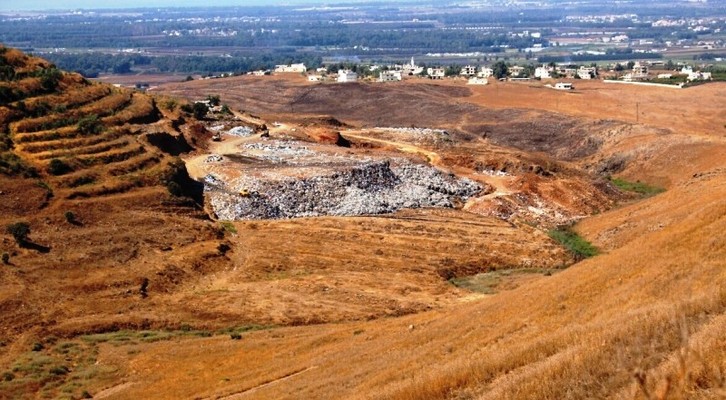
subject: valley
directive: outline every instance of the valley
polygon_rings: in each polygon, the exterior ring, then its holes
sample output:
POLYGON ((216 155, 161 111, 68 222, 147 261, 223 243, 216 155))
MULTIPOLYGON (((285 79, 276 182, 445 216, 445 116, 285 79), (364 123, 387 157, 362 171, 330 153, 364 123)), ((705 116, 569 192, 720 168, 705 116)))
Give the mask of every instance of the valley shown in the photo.
MULTIPOLYGON (((0 273, 0 332, 2 340, 0 398, 166 398, 238 399, 255 398, 511 398, 719 398, 725 394, 726 278, 726 145, 724 83, 716 83, 675 91, 587 82, 570 93, 510 82, 471 88, 458 81, 407 80, 397 84, 311 84, 299 76, 239 77, 165 84, 145 93, 86 82, 79 75, 63 73, 54 92, 44 92, 33 75, 3 85, 25 94, 0 106, 0 117, 9 145, 2 160, 14 160, 24 173, 0 174, 0 222, 4 227, 21 221, 30 224, 29 243, 18 243, 10 232, 1 237, 0 250, 10 256, 0 273), (598 255, 587 257, 551 238, 557 230, 576 233, 596 246, 598 255), (184 109, 209 96, 218 96, 231 113, 211 112, 199 119, 184 109), (642 194, 625 189, 638 183, 647 189, 642 194), (632 101, 640 105, 634 118, 632 101)), ((7 49, 4 56, 18 71, 51 69, 41 61, 7 49)))

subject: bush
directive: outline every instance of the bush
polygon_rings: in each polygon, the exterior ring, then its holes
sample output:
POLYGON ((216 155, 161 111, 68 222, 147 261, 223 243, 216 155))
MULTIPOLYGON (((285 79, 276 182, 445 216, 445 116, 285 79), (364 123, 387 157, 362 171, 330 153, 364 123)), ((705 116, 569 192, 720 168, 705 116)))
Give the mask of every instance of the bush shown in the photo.
POLYGON ((230 336, 232 340, 240 340, 242 339, 242 335, 239 333, 234 332, 236 333, 231 333, 230 336))
POLYGON ((35 342, 32 346, 31 350, 34 352, 38 352, 44 349, 44 345, 43 344, 39 342, 35 342))
POLYGON ((77 130, 81 133, 87 135, 97 134, 102 132, 104 128, 101 122, 96 114, 91 114, 80 119, 77 124, 77 130))
POLYGON ((181 185, 174 181, 169 181, 166 185, 168 192, 172 195, 176 197, 181 197, 185 194, 181 185))
POLYGON ((11 224, 6 227, 6 231, 13 236, 17 244, 21 245, 25 245, 28 241, 28 237, 30 233, 30 225, 25 222, 16 222, 18 223, 11 224))
POLYGON ((10 262, 10 256, 7 252, 3 252, 5 253, 2 253, 2 260, 3 264, 8 265, 10 262))
POLYGON ((561 228, 551 230, 547 233, 551 238, 557 241, 570 251, 574 256, 577 261, 597 255, 599 253, 597 248, 580 236, 569 227, 559 227, 561 228))
POLYGON ((71 211, 66 211, 64 214, 66 221, 72 224, 76 222, 76 218, 75 214, 71 211))
POLYGON ((65 174, 72 171, 71 167, 60 159, 55 158, 50 160, 48 168, 49 173, 56 176, 65 174))

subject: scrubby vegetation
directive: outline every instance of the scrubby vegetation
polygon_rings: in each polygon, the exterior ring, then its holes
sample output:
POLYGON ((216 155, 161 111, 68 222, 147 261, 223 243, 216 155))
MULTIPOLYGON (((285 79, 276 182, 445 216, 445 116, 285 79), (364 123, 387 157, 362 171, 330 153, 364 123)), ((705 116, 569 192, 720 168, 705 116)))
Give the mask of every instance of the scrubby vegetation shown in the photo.
POLYGON ((574 231, 571 226, 563 226, 549 231, 548 234, 551 238, 555 240, 561 244, 573 254, 577 260, 581 260, 587 258, 595 256, 599 253, 598 249, 574 231))
POLYGON ((665 191, 663 188, 649 185, 640 181, 632 182, 619 178, 611 178, 611 182, 620 189, 625 191, 634 192, 646 197, 652 196, 661 193, 665 191))

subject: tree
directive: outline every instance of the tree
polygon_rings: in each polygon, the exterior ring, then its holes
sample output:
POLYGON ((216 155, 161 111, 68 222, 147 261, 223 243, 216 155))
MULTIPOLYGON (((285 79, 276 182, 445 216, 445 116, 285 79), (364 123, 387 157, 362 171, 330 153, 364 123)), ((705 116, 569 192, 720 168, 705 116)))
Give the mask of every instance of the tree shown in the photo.
POLYGON ((11 224, 6 227, 6 231, 13 236, 15 240, 18 245, 23 246, 28 243, 28 237, 30 233, 30 225, 25 222, 16 222, 18 223, 11 224))
POLYGON ((215 106, 215 107, 220 105, 220 96, 218 95, 208 95, 207 98, 208 101, 211 106, 215 106))
POLYGON ((209 108, 206 104, 201 102, 198 102, 193 105, 192 111, 193 109, 193 114, 195 118, 200 120, 205 118, 207 113, 208 113, 209 108))
POLYGON ((501 61, 498 61, 492 66, 493 74, 495 78, 500 79, 506 77, 508 74, 508 67, 505 62, 501 61))
POLYGON ((131 64, 128 60, 124 60, 119 62, 113 66, 112 71, 113 73, 118 74, 123 74, 130 73, 131 71, 131 64))

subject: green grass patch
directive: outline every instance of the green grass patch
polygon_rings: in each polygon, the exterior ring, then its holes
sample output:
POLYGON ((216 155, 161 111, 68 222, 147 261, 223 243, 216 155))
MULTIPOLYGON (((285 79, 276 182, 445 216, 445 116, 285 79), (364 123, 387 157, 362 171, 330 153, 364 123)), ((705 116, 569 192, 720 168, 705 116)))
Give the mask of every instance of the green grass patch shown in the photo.
POLYGON ((228 221, 220 221, 220 225, 224 231, 229 233, 236 234, 237 230, 235 226, 232 222, 228 221))
POLYGON ((495 294, 499 292, 503 284, 517 275, 526 274, 541 274, 547 276, 551 275, 554 270, 548 269, 530 268, 524 269, 506 269, 477 274, 472 276, 460 277, 450 279, 449 282, 455 286, 472 292, 484 294, 495 294))
POLYGON ((558 227, 560 228, 550 230, 548 234, 551 238, 558 242, 571 252, 578 261, 587 258, 595 256, 599 253, 598 249, 571 229, 571 227, 558 227))
POLYGON ((633 182, 627 181, 623 179, 619 178, 611 178, 611 182, 621 190, 626 191, 637 193, 645 197, 649 197, 661 193, 665 191, 665 189, 660 187, 648 185, 639 181, 633 182))

